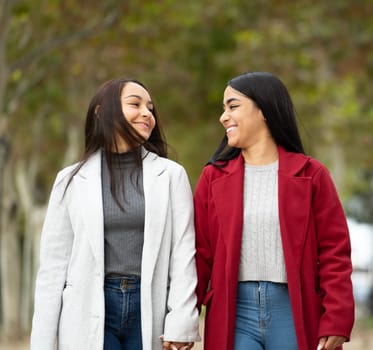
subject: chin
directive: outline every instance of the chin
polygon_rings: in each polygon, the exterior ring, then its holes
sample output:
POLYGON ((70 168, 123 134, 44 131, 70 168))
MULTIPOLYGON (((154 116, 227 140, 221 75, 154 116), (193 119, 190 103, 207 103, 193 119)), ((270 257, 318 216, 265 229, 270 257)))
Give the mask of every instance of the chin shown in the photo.
POLYGON ((137 131, 139 135, 142 135, 140 136, 146 140, 148 140, 150 136, 150 134, 138 131, 137 131))
POLYGON ((146 134, 148 135, 142 135, 142 137, 146 140, 148 140, 150 138, 150 134, 146 134))
POLYGON ((229 147, 238 147, 237 144, 237 143, 230 141, 227 142, 227 143, 229 147))

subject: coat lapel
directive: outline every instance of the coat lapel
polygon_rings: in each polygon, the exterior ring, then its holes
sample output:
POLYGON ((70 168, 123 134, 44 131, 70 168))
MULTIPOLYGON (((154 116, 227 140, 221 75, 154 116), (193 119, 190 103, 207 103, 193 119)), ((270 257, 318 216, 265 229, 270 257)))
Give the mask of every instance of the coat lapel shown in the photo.
POLYGON ((282 241, 288 275, 297 275, 300 267, 309 219, 309 216, 312 198, 312 185, 311 178, 302 176, 304 168, 309 160, 309 158, 303 155, 287 152, 281 147, 279 147, 279 213, 282 241))
POLYGON ((92 250, 94 256, 99 266, 104 266, 104 246, 103 215, 102 198, 101 175, 101 152, 98 151, 85 163, 76 176, 77 186, 79 186, 80 199, 80 208, 82 209, 84 225, 85 229, 84 230, 92 250))
MULTIPOLYGON (((230 324, 235 316, 235 305, 237 286, 241 246, 243 222, 243 180, 244 164, 242 156, 241 156, 229 162, 227 166, 220 170, 226 173, 212 182, 212 200, 215 206, 220 228, 219 230, 222 240, 219 244, 225 243, 224 253, 216 256, 216 259, 224 260, 216 264, 224 266, 225 283, 223 287, 219 292, 227 302, 226 309, 226 316, 221 320, 223 328, 228 329, 230 324)), ((229 342, 228 337, 225 337, 225 342, 229 342)), ((225 348, 226 344, 221 344, 225 348)))
POLYGON ((169 182, 165 178, 166 174, 163 162, 159 161, 159 157, 153 153, 149 153, 143 149, 143 179, 145 203, 144 245, 143 250, 142 272, 142 277, 145 281, 152 282, 153 274, 159 252, 166 223, 167 215, 169 192, 169 182))
POLYGON ((227 167, 223 168, 222 171, 226 172, 226 176, 221 176, 212 183, 212 198, 215 205, 220 224, 222 229, 221 230, 226 247, 227 254, 226 259, 226 272, 229 279, 233 282, 237 280, 238 272, 238 266, 237 261, 240 255, 243 221, 243 180, 244 164, 242 155, 228 163, 227 167))
MULTIPOLYGON (((145 215, 144 238, 143 256, 147 256, 143 261, 143 267, 142 274, 144 278, 151 281, 162 239, 165 223, 168 204, 168 181, 164 181, 163 175, 165 168, 162 162, 157 161, 158 157, 154 154, 148 152, 143 149, 143 178, 145 202, 145 215)), ((83 219, 86 234, 94 256, 100 266, 104 267, 104 241, 102 196, 101 173, 101 152, 96 152, 84 165, 76 176, 77 184, 79 186, 80 198, 80 207, 85 209, 81 212, 84 212, 83 219)))

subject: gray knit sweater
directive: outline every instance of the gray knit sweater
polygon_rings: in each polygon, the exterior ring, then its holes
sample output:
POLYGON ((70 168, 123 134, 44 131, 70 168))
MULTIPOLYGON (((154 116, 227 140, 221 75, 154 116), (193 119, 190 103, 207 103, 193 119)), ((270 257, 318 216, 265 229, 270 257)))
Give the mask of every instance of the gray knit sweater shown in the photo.
POLYGON ((118 191, 120 203, 124 207, 124 211, 118 206, 113 197, 110 190, 110 178, 106 162, 105 156, 102 157, 102 188, 103 202, 104 224, 104 236, 105 272, 105 276, 141 275, 141 267, 142 251, 144 236, 144 227, 145 207, 143 187, 142 169, 136 169, 134 161, 134 154, 130 152, 126 153, 114 154, 114 160, 113 165, 117 183, 119 184, 118 191))
POLYGON ((287 282, 280 231, 278 207, 278 161, 271 164, 262 166, 257 166, 245 165, 244 194, 244 217, 239 276, 239 281, 269 281, 283 283, 287 282))

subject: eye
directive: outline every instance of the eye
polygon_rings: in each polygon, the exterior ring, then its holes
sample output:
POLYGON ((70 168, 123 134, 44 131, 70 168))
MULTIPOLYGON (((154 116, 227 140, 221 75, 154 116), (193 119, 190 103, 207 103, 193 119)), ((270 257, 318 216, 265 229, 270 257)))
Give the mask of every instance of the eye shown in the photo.
POLYGON ((141 106, 139 105, 141 104, 137 103, 133 102, 135 103, 129 103, 129 105, 137 107, 141 106))
POLYGON ((238 105, 231 105, 228 107, 232 110, 240 106, 238 105))

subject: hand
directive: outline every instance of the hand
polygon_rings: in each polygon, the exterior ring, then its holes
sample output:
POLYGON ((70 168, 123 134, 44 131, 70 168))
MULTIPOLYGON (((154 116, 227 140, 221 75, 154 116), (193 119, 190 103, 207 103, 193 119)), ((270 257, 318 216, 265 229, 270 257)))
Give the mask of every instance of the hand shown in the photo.
POLYGON ((324 336, 326 337, 321 337, 319 340, 319 346, 318 344, 317 350, 333 350, 337 347, 341 346, 346 340, 346 338, 341 336, 324 336))
POLYGON ((163 350, 190 350, 194 346, 194 342, 179 342, 165 341, 163 335, 161 335, 160 338, 163 342, 163 350))
POLYGON ((163 349, 166 350, 191 350, 194 345, 193 341, 188 343, 184 342, 172 342, 164 341, 163 344, 163 349))

